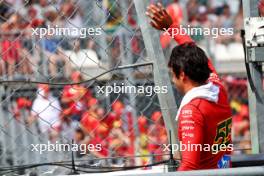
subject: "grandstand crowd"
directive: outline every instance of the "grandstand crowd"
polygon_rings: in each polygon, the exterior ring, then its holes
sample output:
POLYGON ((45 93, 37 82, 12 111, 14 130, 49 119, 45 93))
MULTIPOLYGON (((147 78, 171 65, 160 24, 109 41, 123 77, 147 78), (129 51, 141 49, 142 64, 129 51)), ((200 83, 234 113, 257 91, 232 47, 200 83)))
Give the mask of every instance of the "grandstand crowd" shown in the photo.
MULTIPOLYGON (((16 105, 13 109, 14 117, 20 119, 20 110, 27 110, 30 114, 27 120, 28 126, 38 121, 40 133, 49 133, 50 141, 55 141, 61 135, 67 136, 74 139, 76 143, 94 144, 99 143, 103 145, 103 151, 91 153, 97 157, 164 154, 160 145, 168 142, 161 111, 151 112, 151 116, 138 115, 136 122, 131 112, 127 110, 127 105, 119 100, 112 102, 111 107, 105 108, 101 106, 93 91, 81 84, 63 87, 61 95, 57 97, 53 96, 48 85, 38 84, 37 89, 37 95, 34 100, 23 97, 16 98, 16 105), (133 130, 136 123, 138 131, 133 130)), ((16 79, 20 76, 35 80, 38 65, 47 68, 48 72, 47 79, 51 79, 64 77, 74 83, 83 80, 82 72, 78 71, 82 68, 96 67, 101 61, 101 57, 97 44, 91 39, 80 39, 76 36, 69 36, 64 40, 47 36, 42 39, 32 37, 32 28, 52 26, 58 26, 66 28, 76 27, 80 28, 90 26, 86 22, 87 15, 85 10, 89 1, 81 1, 77 3, 71 0, 62 1, 32 0, 25 1, 21 0, 5 0, 0 3, 0 31, 1 39, 0 44, 1 48, 0 73, 3 79, 16 79)), ((215 43, 213 51, 217 59, 223 60, 238 59, 242 60, 243 56, 235 54, 243 53, 239 32, 243 25, 243 17, 241 1, 237 0, 228 1, 224 0, 165 0, 161 2, 167 6, 167 10, 174 20, 197 27, 235 28, 235 34, 231 36, 221 36, 209 42, 215 43), (232 52, 238 50, 242 52, 232 52)), ((241 148, 250 147, 249 114, 248 109, 246 80, 233 78, 229 76, 224 78, 228 90, 231 90, 230 100, 234 113, 233 120, 234 140, 240 138, 236 145, 241 148)), ((116 2, 113 0, 99 0, 103 5, 103 13, 109 14, 104 27, 111 35, 118 27, 122 18, 122 14, 119 8, 109 8, 116 2)), ((109 60, 113 61, 121 54, 119 48, 120 40, 112 40, 108 38, 108 42, 113 41, 113 45, 109 50, 109 60)), ((132 7, 128 12, 127 23, 131 28, 137 28, 137 22, 135 11, 132 7)), ((135 54, 140 53, 140 40, 133 39, 131 51, 135 54)), ((164 49, 169 48, 173 42, 170 38, 161 38, 161 43, 164 49)), ((206 39, 205 36, 192 36, 201 46, 206 39)), ((160 160, 163 158, 157 155, 156 160, 160 160)), ((142 163, 147 162, 147 158, 143 158, 142 163)), ((241 150, 235 152, 250 152, 241 150)))

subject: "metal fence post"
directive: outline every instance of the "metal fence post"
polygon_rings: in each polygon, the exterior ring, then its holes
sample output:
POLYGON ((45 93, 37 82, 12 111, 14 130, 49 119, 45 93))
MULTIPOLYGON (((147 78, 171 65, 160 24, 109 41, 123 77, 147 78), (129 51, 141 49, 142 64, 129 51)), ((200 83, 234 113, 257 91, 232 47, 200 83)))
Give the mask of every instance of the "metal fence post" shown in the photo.
POLYGON ((2 84, 0 87, 0 97, 1 101, 0 114, 0 126, 1 130, 0 137, 0 151, 1 149, 0 156, 0 164, 1 166, 5 166, 7 165, 6 160, 7 156, 6 151, 7 153, 6 144, 5 146, 6 142, 6 136, 4 136, 8 134, 5 134, 5 127, 4 129, 5 118, 4 118, 5 116, 3 110, 2 101, 4 94, 4 87, 2 84))
MULTIPOLYGON (((264 111, 263 107, 264 107, 263 101, 264 103, 263 84, 263 76, 262 65, 261 65, 264 61, 263 57, 264 53, 262 52, 256 52, 256 48, 247 48, 247 50, 246 50, 248 58, 250 70, 252 76, 252 80, 255 85, 255 86, 257 92, 252 92, 250 85, 248 91, 249 96, 250 118, 250 127, 252 146, 252 152, 255 153, 264 153, 264 118, 263 113, 264 115, 264 111), (258 93, 261 97, 262 103, 257 97, 257 93, 258 93), (256 58, 262 58, 261 62, 256 58)), ((258 0, 253 0, 249 1, 247 0, 243 0, 243 4, 244 18, 251 17, 257 17, 259 16, 258 11, 258 0)))
POLYGON ((177 132, 177 123, 175 119, 177 111, 176 103, 170 79, 166 61, 160 44, 159 33, 156 31, 149 25, 148 20, 145 14, 146 8, 149 3, 149 0, 134 0, 135 5, 138 17, 138 20, 143 37, 145 45, 146 50, 149 58, 154 62, 154 81, 156 86, 167 86, 168 90, 167 94, 158 94, 158 98, 160 103, 163 116, 164 120, 166 126, 167 134, 169 134, 169 130, 171 130, 172 136, 172 143, 174 144, 178 143, 177 132))

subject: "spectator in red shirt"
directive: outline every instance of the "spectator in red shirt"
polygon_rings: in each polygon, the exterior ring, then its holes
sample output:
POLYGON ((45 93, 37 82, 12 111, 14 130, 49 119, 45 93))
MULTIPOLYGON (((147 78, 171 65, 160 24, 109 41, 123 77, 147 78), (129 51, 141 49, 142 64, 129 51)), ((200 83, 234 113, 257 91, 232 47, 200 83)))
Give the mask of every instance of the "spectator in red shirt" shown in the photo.
POLYGON ((156 111, 151 115, 151 119, 153 122, 154 123, 150 125, 148 129, 148 133, 147 133, 149 137, 148 149, 151 153, 155 155, 155 161, 160 161, 164 158, 162 158, 163 151, 161 145, 162 144, 167 144, 167 134, 162 117, 162 115, 160 111, 156 111))
POLYGON ((86 134, 95 133, 97 128, 98 128, 100 124, 100 120, 96 112, 97 106, 98 106, 97 101, 95 98, 93 98, 89 100, 89 106, 90 104, 89 110, 82 114, 81 120, 80 122, 82 127, 86 134))
POLYGON ((3 61, 5 62, 7 66, 7 70, 8 76, 12 77, 15 71, 15 66, 19 61, 20 59, 18 51, 21 47, 21 43, 20 39, 16 37, 15 33, 18 32, 20 26, 19 25, 19 21, 21 17, 17 14, 14 14, 9 18, 7 22, 3 23, 1 26, 1 31, 6 33, 8 34, 3 35, 3 37, 1 43, 1 53, 3 61))
POLYGON ((29 99, 25 97, 20 97, 16 99, 16 103, 14 107, 12 109, 14 116, 17 120, 20 120, 20 117, 22 110, 26 110, 26 111, 30 112, 30 109, 32 105, 32 101, 29 99))
MULTIPOLYGON (((83 111, 86 107, 87 101, 88 100, 90 99, 91 95, 90 91, 82 85, 76 84, 78 85, 69 85, 64 87, 61 100, 65 107, 63 111, 64 116, 67 116, 72 118, 72 120, 80 121, 81 115, 83 111)), ((71 78, 74 84, 75 83, 82 81, 82 77, 80 72, 78 71, 76 71, 72 73, 71 78)))
POLYGON ((114 155, 119 157, 120 156, 130 155, 131 153, 130 147, 131 147, 130 141, 127 133, 124 132, 121 128, 117 126, 118 127, 113 128, 111 132, 110 139, 110 145, 109 147, 111 148, 112 152, 114 155))
POLYGON ((107 157, 109 153, 108 152, 108 146, 109 144, 107 138, 109 132, 108 130, 108 126, 102 122, 102 116, 101 116, 103 112, 100 112, 97 99, 93 98, 91 98, 88 102, 89 110, 83 114, 80 123, 80 125, 82 129, 85 133, 87 137, 85 141, 86 144, 91 144, 95 145, 100 144, 101 146, 101 150, 99 151, 92 151, 92 154, 96 156, 97 157, 107 157))

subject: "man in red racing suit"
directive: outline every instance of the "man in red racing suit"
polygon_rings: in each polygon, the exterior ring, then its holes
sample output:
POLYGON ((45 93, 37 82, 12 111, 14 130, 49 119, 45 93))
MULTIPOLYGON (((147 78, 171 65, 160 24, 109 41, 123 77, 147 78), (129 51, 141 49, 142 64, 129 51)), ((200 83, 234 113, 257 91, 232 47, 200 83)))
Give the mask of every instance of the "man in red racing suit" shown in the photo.
POLYGON ((233 148, 231 141, 231 127, 232 121, 230 104, 229 106, 227 93, 210 61, 206 56, 203 50, 194 44, 194 41, 187 35, 180 35, 175 32, 179 28, 179 24, 175 24, 161 4, 156 5, 150 5, 146 13, 150 17, 152 26, 159 30, 165 30, 165 33, 171 35, 179 45, 174 48, 170 57, 169 66, 173 76, 173 81, 178 91, 184 95, 183 99, 179 108, 176 120, 178 120, 178 137, 181 145, 184 146, 181 151, 182 160, 178 171, 205 169, 225 168, 230 166, 230 155, 233 148))

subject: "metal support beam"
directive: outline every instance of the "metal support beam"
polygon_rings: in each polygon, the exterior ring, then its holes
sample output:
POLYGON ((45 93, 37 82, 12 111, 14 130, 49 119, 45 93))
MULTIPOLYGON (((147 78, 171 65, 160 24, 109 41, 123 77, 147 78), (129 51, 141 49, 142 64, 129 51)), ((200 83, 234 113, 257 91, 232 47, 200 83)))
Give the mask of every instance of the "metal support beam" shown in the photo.
POLYGON ((158 97, 160 104, 167 131, 167 134, 169 134, 169 130, 171 130, 172 138, 172 143, 178 143, 177 134, 177 123, 175 120, 177 109, 170 78, 169 73, 163 52, 160 43, 159 33, 155 30, 149 25, 148 20, 145 14, 146 9, 148 4, 150 4, 149 0, 134 0, 135 5, 138 17, 140 27, 143 37, 145 45, 146 50, 149 58, 154 61, 154 80, 156 86, 168 86, 168 94, 158 94, 158 97))
MULTIPOLYGON (((254 84, 257 92, 253 92, 249 86, 248 90, 249 96, 250 119, 251 140, 252 144, 252 152, 255 153, 264 153, 264 106, 263 101, 264 103, 263 88, 263 76, 262 65, 264 56, 264 52, 259 49, 261 48, 247 48, 247 50, 246 50, 249 63, 250 70, 252 77, 252 81, 254 84), (257 93, 261 97, 259 98, 258 99, 257 93)), ((258 7, 258 0, 243 0, 243 4, 244 18, 251 17, 257 17, 259 16, 258 7)))

